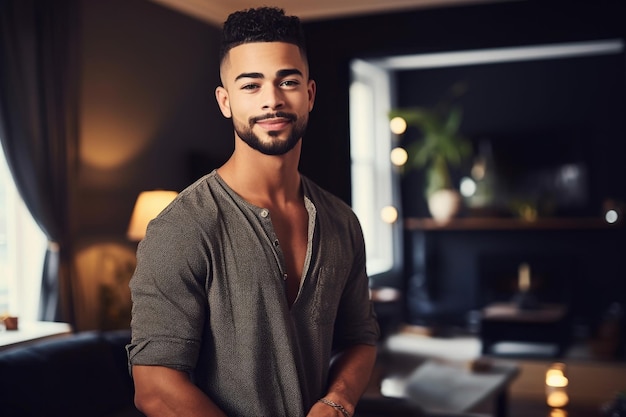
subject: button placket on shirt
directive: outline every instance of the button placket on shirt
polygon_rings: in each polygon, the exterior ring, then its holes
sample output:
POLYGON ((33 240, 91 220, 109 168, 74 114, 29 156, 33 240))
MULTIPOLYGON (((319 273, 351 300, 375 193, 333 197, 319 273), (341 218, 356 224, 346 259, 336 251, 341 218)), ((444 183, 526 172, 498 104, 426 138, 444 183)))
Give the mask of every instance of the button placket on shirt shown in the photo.
POLYGON ((275 255, 282 275, 283 280, 287 279, 288 275, 285 271, 282 260, 283 258, 282 252, 280 248, 280 243, 277 237, 275 236, 273 226, 271 222, 270 214, 268 209, 262 208, 259 214, 262 219, 262 222, 269 235, 271 231, 271 236, 270 241, 273 237, 273 242, 272 240, 275 255))

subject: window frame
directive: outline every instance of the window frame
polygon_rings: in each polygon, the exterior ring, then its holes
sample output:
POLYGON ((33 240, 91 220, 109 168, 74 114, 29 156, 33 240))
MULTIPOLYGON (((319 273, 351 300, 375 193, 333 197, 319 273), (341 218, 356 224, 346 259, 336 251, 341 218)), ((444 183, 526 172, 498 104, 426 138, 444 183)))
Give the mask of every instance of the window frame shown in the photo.
POLYGON ((391 72, 356 58, 350 63, 351 79, 349 95, 351 171, 351 195, 352 207, 361 224, 366 244, 367 268, 372 287, 397 284, 398 278, 402 270, 402 220, 398 174, 391 163, 390 154, 394 141, 394 137, 389 129, 388 114, 392 107, 394 84, 393 76, 391 72), (392 224, 383 221, 380 215, 382 208, 393 206, 398 212, 398 219, 392 224))

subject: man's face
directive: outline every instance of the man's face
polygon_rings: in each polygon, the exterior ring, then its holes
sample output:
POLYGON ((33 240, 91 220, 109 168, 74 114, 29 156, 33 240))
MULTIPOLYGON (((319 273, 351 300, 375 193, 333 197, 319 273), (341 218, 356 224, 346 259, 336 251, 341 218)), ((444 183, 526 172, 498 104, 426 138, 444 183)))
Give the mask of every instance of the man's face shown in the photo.
POLYGON ((298 47, 292 44, 280 42, 254 42, 240 45, 230 50, 221 67, 221 75, 223 86, 216 89, 216 97, 221 110, 225 117, 232 117, 236 135, 254 149, 268 155, 282 155, 293 149, 305 132, 308 120, 308 114, 312 110, 315 96, 315 83, 308 79, 308 69, 298 47))

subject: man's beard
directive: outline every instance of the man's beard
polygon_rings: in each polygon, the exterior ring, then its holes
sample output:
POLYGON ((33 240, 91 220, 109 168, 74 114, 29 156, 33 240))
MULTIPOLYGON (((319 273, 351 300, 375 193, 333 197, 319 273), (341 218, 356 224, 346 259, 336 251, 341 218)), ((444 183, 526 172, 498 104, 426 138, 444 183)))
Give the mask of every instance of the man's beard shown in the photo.
POLYGON ((250 118, 247 127, 233 119, 233 123, 235 131, 239 137, 252 148, 266 155, 281 155, 285 154, 294 148, 307 129, 307 118, 299 119, 295 114, 280 112, 250 118), (257 121, 277 117, 284 118, 290 120, 293 124, 290 135, 284 140, 278 139, 279 131, 268 131, 267 134, 273 139, 262 141, 253 131, 253 127, 257 121))

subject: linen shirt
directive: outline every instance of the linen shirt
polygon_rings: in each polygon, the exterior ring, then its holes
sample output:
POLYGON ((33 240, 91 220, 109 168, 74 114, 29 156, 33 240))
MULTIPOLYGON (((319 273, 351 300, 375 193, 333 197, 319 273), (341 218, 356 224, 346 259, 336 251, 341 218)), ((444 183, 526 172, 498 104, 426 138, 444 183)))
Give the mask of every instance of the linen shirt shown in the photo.
POLYGON ((127 347, 130 365, 160 365, 188 372, 196 384, 230 417, 304 417, 312 405, 326 392, 329 365, 333 351, 357 344, 375 345, 380 333, 370 302, 363 237, 358 221, 348 205, 302 176, 305 205, 309 215, 307 252, 299 292, 293 306, 289 307, 286 292, 286 269, 282 250, 272 224, 270 211, 244 201, 213 171, 187 188, 149 225, 146 237, 139 245, 137 267, 130 284, 133 302, 131 343, 127 347))

